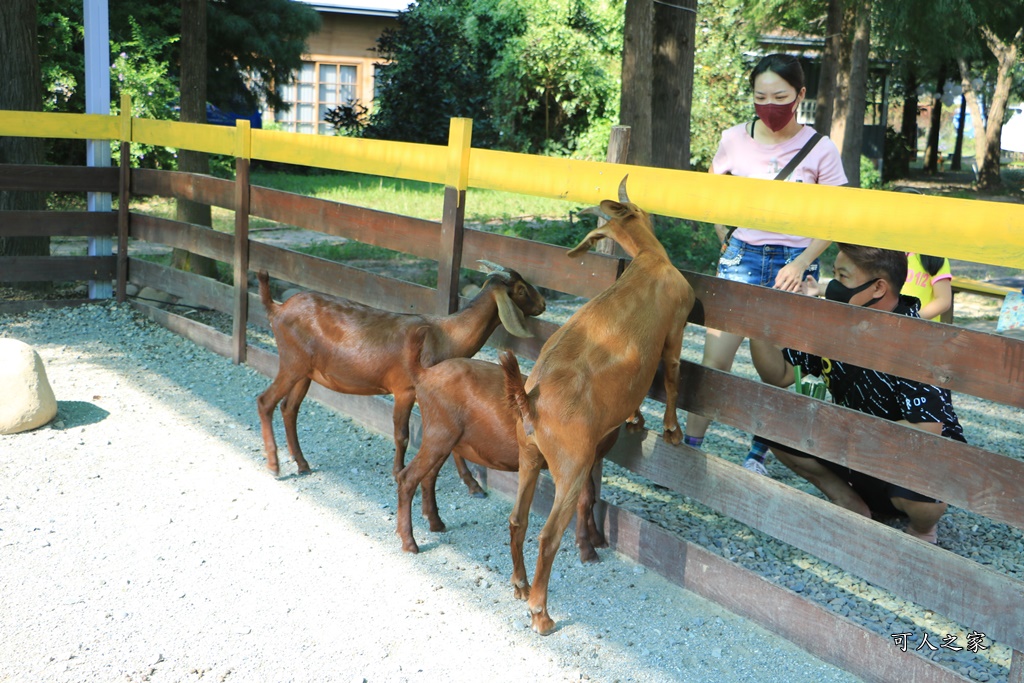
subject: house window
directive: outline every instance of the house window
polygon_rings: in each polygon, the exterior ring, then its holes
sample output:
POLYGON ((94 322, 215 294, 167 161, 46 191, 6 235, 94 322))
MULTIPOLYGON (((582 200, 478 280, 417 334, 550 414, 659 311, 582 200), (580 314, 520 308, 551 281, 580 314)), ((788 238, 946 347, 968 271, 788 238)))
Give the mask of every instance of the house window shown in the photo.
POLYGON ((324 121, 327 110, 357 98, 357 67, 353 65, 332 63, 304 62, 297 74, 295 83, 280 87, 279 92, 283 100, 291 104, 289 111, 275 111, 275 121, 280 124, 283 130, 293 132, 331 134, 333 130, 332 126, 324 121))

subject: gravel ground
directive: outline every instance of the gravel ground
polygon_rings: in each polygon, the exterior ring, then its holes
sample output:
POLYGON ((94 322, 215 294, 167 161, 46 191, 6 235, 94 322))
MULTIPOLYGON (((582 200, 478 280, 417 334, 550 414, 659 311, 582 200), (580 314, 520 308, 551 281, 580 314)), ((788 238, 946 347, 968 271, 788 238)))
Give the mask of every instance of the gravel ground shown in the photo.
MULTIPOLYGON (((438 496, 449 532, 435 535, 414 518, 421 555, 407 556, 394 535, 394 490, 390 475, 391 442, 310 400, 303 406, 299 430, 314 473, 297 478, 289 461, 278 481, 264 471, 254 399, 270 381, 142 319, 129 308, 107 305, 0 317, 0 334, 31 342, 42 355, 59 401, 58 419, 49 427, 0 439, 0 541, 6 566, 0 576, 0 681, 154 680, 409 681, 442 680, 857 681, 772 634, 606 550, 601 565, 581 567, 568 534, 551 583, 551 609, 560 629, 546 639, 531 633, 524 606, 511 595, 506 521, 511 505, 498 496, 483 501, 467 499, 451 468, 446 468, 438 496)), ((613 464, 606 465, 603 497, 885 635, 909 631, 912 648, 926 632, 935 644, 948 632, 964 638, 969 631, 681 496, 651 486, 613 464)), ((1024 579, 1024 540, 1020 531, 953 508, 940 525, 940 546, 1024 579)), ((1022 459, 1019 411, 960 395, 956 404, 971 443, 1022 459)), ((988 640, 980 653, 940 651, 933 656, 973 680, 1006 680, 1009 650, 988 640)), ((746 452, 749 436, 723 425, 712 426, 706 449, 738 463, 746 452)), ((699 361, 703 329, 689 328, 683 356, 699 361)), ((769 473, 793 486, 814 491, 773 460, 769 473)), ((753 376, 743 347, 735 371, 753 376)), ((647 406, 648 427, 658 428, 660 410, 647 406)), ((273 343, 267 335, 253 330, 254 342, 273 343)), ((544 520, 533 517, 534 534, 544 520)))
POLYGON ((404 554, 394 533, 395 496, 390 474, 391 442, 310 401, 303 408, 299 427, 314 473, 300 478, 286 465, 280 481, 264 470, 254 399, 270 381, 155 326, 125 307, 103 305, 0 317, 0 334, 32 343, 43 358, 60 405, 56 422, 35 431, 0 437, 0 544, 4 566, 0 576, 0 681, 632 681, 856 681, 854 677, 607 550, 599 565, 580 566, 568 536, 551 583, 551 608, 561 627, 546 639, 532 633, 523 604, 512 597, 507 540, 508 500, 469 500, 449 467, 440 482, 439 500, 450 531, 432 535, 418 519, 415 527, 423 550, 417 557, 404 554))

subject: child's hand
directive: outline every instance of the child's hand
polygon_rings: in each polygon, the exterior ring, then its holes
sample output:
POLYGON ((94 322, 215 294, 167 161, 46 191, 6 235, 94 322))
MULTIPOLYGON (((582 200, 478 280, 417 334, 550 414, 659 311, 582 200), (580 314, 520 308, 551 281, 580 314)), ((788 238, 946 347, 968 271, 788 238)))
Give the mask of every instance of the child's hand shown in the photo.
POLYGON ((809 296, 818 297, 820 290, 818 281, 813 276, 808 275, 801 284, 801 293, 809 296))

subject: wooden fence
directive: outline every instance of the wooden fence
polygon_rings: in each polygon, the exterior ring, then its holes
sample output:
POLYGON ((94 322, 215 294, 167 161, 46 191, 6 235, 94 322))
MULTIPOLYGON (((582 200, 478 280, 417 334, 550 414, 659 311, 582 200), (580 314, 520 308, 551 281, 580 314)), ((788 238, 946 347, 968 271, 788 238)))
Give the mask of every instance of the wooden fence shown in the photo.
MULTIPOLYGON (((766 200, 757 181, 668 170, 554 159, 471 149, 469 122, 454 119, 448 148, 254 131, 240 125, 234 139, 223 128, 121 118, 0 112, 0 135, 115 138, 235 154, 236 180, 129 168, 126 141, 119 170, 0 166, 0 188, 118 192, 120 200, 117 214, 9 213, 0 216, 0 235, 118 235, 117 256, 0 260, 0 280, 116 278, 118 298, 124 300, 127 281, 165 291, 233 316, 232 335, 135 300, 132 305, 157 322, 207 348, 274 376, 278 358, 246 341, 246 322, 267 326, 261 305, 247 287, 248 272, 264 269, 281 279, 390 310, 447 313, 457 305, 458 270, 484 258, 515 267, 533 284, 589 299, 613 283, 624 263, 616 257, 590 253, 569 264, 564 248, 467 229, 462 225, 467 188, 482 187, 590 202, 614 196, 618 181, 628 172, 632 199, 652 212, 917 251, 942 253, 973 261, 1024 267, 1024 209, 1013 205, 781 183, 766 200), (445 183, 442 221, 416 219, 249 185, 248 160, 257 158, 445 183), (436 260, 439 286, 434 290, 249 240, 249 217, 264 218, 436 260), (131 199, 142 194, 184 198, 236 211, 233 235, 132 212, 131 199), (235 284, 223 284, 127 256, 128 238, 179 247, 232 265, 235 284)), ((667 445, 657 434, 623 435, 609 459, 649 479, 1013 648, 1009 681, 1024 683, 1024 582, 700 451, 667 445)), ((681 368, 679 407, 818 455, 1024 530, 1024 462, 685 361, 681 368), (928 452, 927 463, 899 455, 928 452)), ((797 296, 686 272, 699 297, 690 322, 845 360, 1018 408, 1024 408, 1024 341, 797 296)), ((601 520, 614 547, 686 587, 762 624, 824 659, 871 681, 961 681, 965 678, 878 634, 615 506, 604 505, 601 520)), ((391 434, 391 405, 380 398, 334 394, 314 385, 312 396, 385 434, 391 434)), ((531 319, 536 339, 520 341, 498 330, 489 342, 533 359, 555 325, 531 319)), ((492 489, 514 492, 515 475, 486 471, 486 482, 492 489)), ((539 491, 536 506, 550 504, 549 485, 539 491)))

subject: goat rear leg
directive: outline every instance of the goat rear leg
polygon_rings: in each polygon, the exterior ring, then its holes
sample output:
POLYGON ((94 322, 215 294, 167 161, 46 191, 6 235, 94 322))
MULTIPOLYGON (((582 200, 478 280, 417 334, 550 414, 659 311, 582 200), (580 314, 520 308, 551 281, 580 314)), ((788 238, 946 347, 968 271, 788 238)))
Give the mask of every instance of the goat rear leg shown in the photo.
POLYGON ((466 486, 470 495, 476 498, 486 498, 487 494, 473 476, 468 467, 464 459, 457 455, 453 455, 455 466, 461 479, 466 486))
POLYGON ((617 441, 619 433, 617 428, 604 437, 597 447, 595 461, 580 496, 577 509, 577 545, 580 551, 580 560, 584 563, 601 561, 594 548, 608 548, 608 543, 603 531, 595 518, 593 509, 598 500, 598 485, 601 480, 603 459, 617 441))
POLYGON ((261 425, 261 432, 264 445, 264 453, 266 460, 266 466, 275 476, 279 474, 279 464, 277 447, 273 429, 273 412, 290 389, 286 386, 288 379, 283 379, 279 375, 272 383, 268 389, 258 396, 256 401, 258 414, 261 425))
POLYGON ((511 581, 514 591, 514 596, 518 599, 527 600, 530 595, 530 585, 527 577, 523 553, 523 547, 529 519, 529 514, 541 468, 539 451, 534 459, 525 457, 521 449, 518 488, 515 504, 509 518, 510 547, 513 563, 513 570, 511 581))
POLYGON ((397 481, 398 473, 405 467, 405 456, 409 441, 409 424, 413 406, 415 402, 415 392, 412 388, 394 392, 393 426, 394 432, 395 452, 393 466, 393 475, 397 481))
POLYGON ((297 437, 297 417, 299 409, 312 381, 309 377, 304 377, 293 386, 282 404, 281 409, 289 451, 297 466, 299 474, 305 474, 310 471, 310 467, 303 454, 297 437))
POLYGON ((421 508, 423 517, 428 521, 430 530, 434 532, 443 532, 447 530, 443 521, 440 517, 436 500, 436 483, 438 475, 445 458, 440 458, 420 482, 421 494, 421 508))

